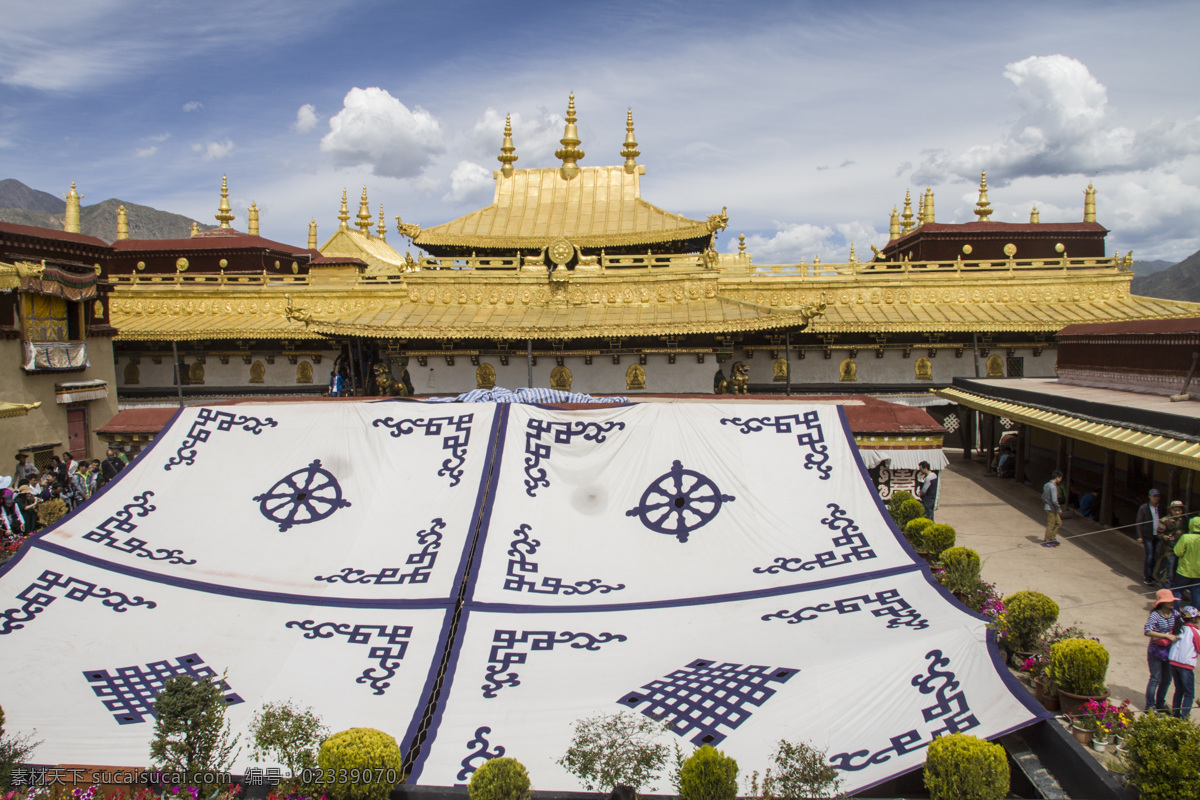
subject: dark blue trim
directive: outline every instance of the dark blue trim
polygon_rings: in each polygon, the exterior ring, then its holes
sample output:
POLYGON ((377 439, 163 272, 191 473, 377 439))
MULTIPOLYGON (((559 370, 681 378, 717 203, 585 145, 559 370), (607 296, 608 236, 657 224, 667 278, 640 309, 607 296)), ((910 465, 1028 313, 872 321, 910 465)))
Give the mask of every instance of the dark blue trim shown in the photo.
MULTIPOLYGON (((482 517, 476 517, 479 521, 478 537, 474 537, 474 551, 476 555, 463 597, 466 602, 471 602, 481 568, 481 561, 490 527, 491 518, 497 494, 496 488, 491 481, 499 482, 501 475, 501 468, 505 445, 510 413, 509 404, 504 404, 497 415, 497 425, 493 432, 492 439, 489 445, 489 453, 493 454, 493 460, 490 467, 485 467, 485 473, 481 481, 480 497, 482 500, 485 483, 488 489, 482 517)), ((471 544, 471 536, 467 542, 471 544)))
MULTIPOLYGON (((569 404, 569 400, 559 404, 527 403, 511 403, 503 405, 515 405, 553 411, 572 413, 579 411, 591 410, 586 408, 563 409, 558 407, 558 405, 569 404)), ((593 406, 598 410, 604 410, 627 407, 638 405, 639 403, 628 401, 623 403, 610 403, 600 402, 587 404, 577 403, 572 405, 584 405, 593 406)))
POLYGON ((437 706, 431 719, 420 755, 412 765, 407 783, 411 785, 418 784, 425 763, 433 746, 437 743, 437 734, 444 711, 448 703, 469 618, 470 610, 464 606, 460 613, 459 624, 456 637, 449 655, 437 706))
POLYGON ((1045 719, 1052 719, 1055 715, 1041 706, 1033 695, 1009 670, 1000 652, 997 633, 989 628, 987 632, 987 647, 995 669, 1011 693, 1036 717, 1032 722, 1016 726, 1020 727, 1045 719))
POLYGON ((419 731, 419 726, 435 687, 437 677, 441 664, 441 658, 445 650, 454 615, 454 608, 447 608, 444 613, 443 624, 438 639, 434 655, 431 659, 425 683, 409 724, 400 742, 402 754, 407 753, 412 746, 419 731))
POLYGON ((930 585, 941 595, 943 599, 959 609, 960 611, 980 620, 990 623, 993 620, 982 613, 976 612, 968 607, 956 598, 950 590, 938 581, 931 569, 924 571, 925 578, 930 585))

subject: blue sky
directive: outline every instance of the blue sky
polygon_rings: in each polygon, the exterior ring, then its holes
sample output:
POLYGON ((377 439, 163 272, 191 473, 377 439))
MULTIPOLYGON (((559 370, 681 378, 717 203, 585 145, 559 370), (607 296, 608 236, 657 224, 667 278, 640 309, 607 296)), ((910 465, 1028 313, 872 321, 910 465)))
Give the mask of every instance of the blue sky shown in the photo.
POLYGON ((113 196, 210 221, 222 174, 227 174, 240 228, 251 200, 262 208, 262 235, 302 245, 309 218, 317 218, 322 242, 332 232, 343 187, 354 203, 366 184, 373 208, 429 227, 489 203, 504 114, 514 114, 518 167, 554 166, 568 91, 576 94, 585 165, 620 164, 626 108, 634 110, 645 198, 672 211, 702 218, 728 205, 731 226, 719 245, 729 250, 744 231, 757 261, 844 260, 850 240, 863 252, 885 242, 890 208, 933 186, 939 222, 970 219, 980 169, 987 168, 995 219, 1024 222, 1036 202, 1043 222, 1079 220, 1088 181, 1098 188, 1098 220, 1110 228, 1109 251, 1133 249, 1138 259, 1181 260, 1200 246, 1200 55, 1191 40, 1200 28, 1200 3, 632 3, 260 1, 192 3, 138 0, 0 0, 0 174, 60 195, 75 180, 89 204, 113 196))

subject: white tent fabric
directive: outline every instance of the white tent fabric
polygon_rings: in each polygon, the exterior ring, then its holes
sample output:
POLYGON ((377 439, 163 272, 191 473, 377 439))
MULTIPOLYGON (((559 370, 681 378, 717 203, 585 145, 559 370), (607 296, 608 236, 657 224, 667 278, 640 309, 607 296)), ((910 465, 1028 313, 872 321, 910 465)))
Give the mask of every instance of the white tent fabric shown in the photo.
POLYGON ((873 449, 861 448, 859 453, 866 469, 872 469, 884 461, 888 461, 892 469, 917 469, 922 461, 928 462, 932 470, 937 471, 944 470, 948 466, 949 461, 941 447, 934 449, 873 449))
POLYGON ((579 718, 623 709, 671 720, 679 743, 713 743, 735 756, 745 770, 760 769, 777 739, 809 740, 825 748, 853 791, 919 766, 930 738, 955 730, 991 738, 1045 716, 999 663, 983 619, 953 602, 892 526, 867 478, 840 408, 831 405, 645 404, 567 411, 539 406, 386 401, 293 403, 184 409, 129 469, 90 502, 33 541, 0 572, 0 696, 11 730, 38 730, 38 761, 122 765, 146 763, 154 694, 172 674, 226 674, 233 727, 243 733, 262 702, 292 699, 315 708, 332 729, 373 726, 397 737, 413 766, 409 783, 459 785, 489 756, 511 754, 529 766, 536 790, 579 790, 578 782, 556 765, 579 718))

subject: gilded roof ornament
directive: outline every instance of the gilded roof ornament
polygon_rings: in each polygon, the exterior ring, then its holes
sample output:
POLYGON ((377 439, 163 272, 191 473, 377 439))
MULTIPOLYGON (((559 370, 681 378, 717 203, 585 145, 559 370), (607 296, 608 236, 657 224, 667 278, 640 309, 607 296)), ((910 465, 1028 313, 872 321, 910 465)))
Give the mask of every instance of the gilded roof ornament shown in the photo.
POLYGON ((379 205, 379 217, 376 229, 378 238, 382 241, 386 241, 386 226, 382 204, 379 205))
POLYGON ((564 134, 560 142, 563 146, 555 151, 555 156, 564 162, 559 172, 565 180, 570 180, 579 174, 579 168, 576 162, 585 156, 584 151, 579 148, 581 141, 578 137, 576 112, 573 93, 571 92, 566 116, 564 134))
POLYGON ((63 232, 81 233, 80 218, 80 201, 82 196, 77 193, 76 188, 76 184, 72 181, 69 193, 63 196, 66 201, 63 232))
POLYGON ((230 206, 228 199, 229 195, 227 185, 227 178, 223 175, 221 190, 221 200, 218 211, 215 217, 220 224, 220 228, 231 228, 230 222, 235 218, 230 206))
POLYGON ((1085 191, 1084 222, 1096 222, 1096 191, 1093 185, 1089 183, 1088 187, 1085 191))
POLYGON ((935 223, 934 202, 934 194, 931 187, 927 187, 923 203, 923 214, 922 223, 935 223))
POLYGON ((199 223, 193 220, 190 232, 190 236, 193 237, 197 236, 200 232, 199 223))
POLYGON ((723 206, 722 211, 718 214, 714 214, 708 215, 706 224, 710 232, 714 233, 719 230, 723 230, 727 227, 728 221, 727 210, 727 206, 723 206))
POLYGON ((986 176, 986 171, 981 172, 981 180, 979 196, 974 213, 979 217, 979 221, 984 222, 991 221, 987 218, 992 214, 993 210, 988 199, 986 176))
POLYGON ((129 239, 129 230, 127 212, 123 204, 117 208, 117 240, 125 240, 129 239))
POLYGON ((314 217, 310 222, 308 229, 308 238, 307 245, 308 249, 313 250, 318 249, 317 224, 314 217))
POLYGON ((739 255, 744 255, 746 252, 746 248, 745 233, 739 233, 738 238, 738 251, 739 255))
POLYGON ((518 159, 512 137, 511 115, 506 115, 504 131, 504 135, 501 148, 501 153, 496 159, 502 164, 501 173, 506 177, 510 177, 513 173, 513 165, 518 159))
POLYGON ((370 211, 367 190, 364 185, 360 203, 360 207, 358 212, 356 225, 364 235, 370 235, 370 231, 373 224, 373 218, 370 211))
POLYGON ((411 224, 403 223, 400 216, 395 216, 398 233, 410 239, 414 239, 421 231, 421 226, 418 224, 411 224))
POLYGON ((1034 205, 1031 210, 1030 216, 1030 220, 1029 220, 1031 224, 1036 224, 1040 223, 1040 217, 1038 209, 1036 205, 1034 205))
POLYGON ((902 233, 906 234, 912 230, 915 226, 913 220, 913 216, 911 202, 911 194, 910 190, 906 190, 906 195, 904 203, 903 212, 901 216, 902 220, 902 233))
POLYGON ((247 232, 250 236, 260 236, 259 217, 259 209, 253 201, 248 209, 247 232))
POLYGON ((896 206, 894 206, 890 215, 889 230, 889 242, 900 238, 901 232, 898 210, 896 206))
POLYGON ((849 257, 849 263, 853 264, 858 262, 858 260, 855 249, 855 243, 851 242, 850 246, 849 257))
POLYGON ((625 172, 632 175, 636 170, 637 165, 635 159, 641 154, 636 141, 634 133, 634 124, 631 108, 627 112, 627 123, 626 127, 627 131, 623 148, 619 153, 626 159, 624 165, 625 172))

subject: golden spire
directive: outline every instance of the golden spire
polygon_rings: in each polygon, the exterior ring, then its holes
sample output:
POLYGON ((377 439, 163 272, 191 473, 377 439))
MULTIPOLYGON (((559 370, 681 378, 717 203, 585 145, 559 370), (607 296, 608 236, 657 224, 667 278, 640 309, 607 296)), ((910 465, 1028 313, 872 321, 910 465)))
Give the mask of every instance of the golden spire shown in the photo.
POLYGON ((129 229, 127 216, 127 212, 123 204, 117 208, 117 240, 125 240, 129 239, 129 229))
POLYGON ((910 190, 906 190, 906 195, 903 212, 901 216, 903 221, 902 226, 902 233, 907 234, 914 227, 912 210, 911 205, 911 201, 910 190))
POLYGON ((197 236, 200 232, 199 223, 193 220, 190 232, 190 236, 193 237, 197 236))
POLYGON ((501 173, 506 177, 510 177, 513 173, 513 163, 518 160, 512 138, 511 115, 506 115, 506 119, 504 131, 504 135, 501 148, 501 154, 496 158, 502 164, 501 173))
POLYGON ((307 245, 308 249, 313 250, 318 249, 317 234, 317 225, 315 218, 310 220, 308 231, 308 240, 307 245))
POLYGON ((259 209, 253 201, 248 210, 247 233, 253 236, 259 236, 259 209))
POLYGON ((634 125, 631 108, 627 112, 627 133, 624 144, 624 148, 620 151, 620 155, 625 157, 624 169, 626 173, 633 174, 636 170, 637 165, 635 160, 640 154, 634 133, 634 125))
POLYGON ((981 180, 979 196, 974 213, 979 217, 979 221, 984 222, 991 221, 987 218, 994 212, 988 199, 986 177, 986 171, 981 172, 981 180))
POLYGON ((916 218, 915 227, 920 227, 925 222, 925 196, 921 195, 918 199, 918 206, 916 218))
POLYGON ((376 229, 378 238, 382 241, 386 241, 386 226, 384 218, 384 214, 382 204, 379 205, 379 218, 376 229))
POLYGON ((231 208, 228 201, 228 192, 226 175, 222 177, 221 200, 219 207, 218 212, 215 216, 219 223, 221 228, 231 228, 230 223, 235 217, 231 212, 231 208))
POLYGON ((738 238, 739 243, 738 248, 739 255, 744 255, 746 252, 745 236, 744 233, 739 233, 738 238))
POLYGON ((901 233, 899 217, 897 208, 894 206, 890 216, 889 233, 889 242, 900 238, 901 233))
POLYGON ((1030 220, 1029 220, 1031 224, 1036 224, 1040 223, 1040 217, 1038 209, 1035 204, 1032 208, 1030 215, 1030 220))
POLYGON ((373 224, 372 216, 369 209, 369 205, 367 193, 367 189, 364 185, 360 204, 360 208, 358 212, 356 225, 364 235, 370 235, 370 230, 373 224))
POLYGON ((70 190, 68 194, 63 196, 66 201, 66 206, 64 218, 64 232, 81 233, 80 214, 80 201, 81 197, 76 190, 76 184, 72 181, 70 190))
POLYGON ((347 202, 347 192, 344 188, 342 197, 340 211, 338 217, 340 224, 340 228, 347 229, 348 227, 348 220, 350 219, 347 202))
POLYGON ((578 147, 581 143, 578 134, 576 124, 577 120, 573 92, 569 97, 569 101, 563 138, 559 142, 564 146, 555 151, 555 156, 564 162, 559 172, 565 180, 570 180, 579 173, 579 168, 576 162, 584 157, 585 153, 578 147))
POLYGON ((1096 207, 1095 203, 1096 191, 1090 182, 1085 194, 1084 222, 1096 222, 1096 207))
POLYGON ((923 204, 923 223, 935 223, 934 204, 934 194, 931 187, 927 187, 923 204))
POLYGON ((849 261, 851 263, 857 263, 858 259, 856 255, 855 248, 855 243, 851 242, 850 246, 849 261))

